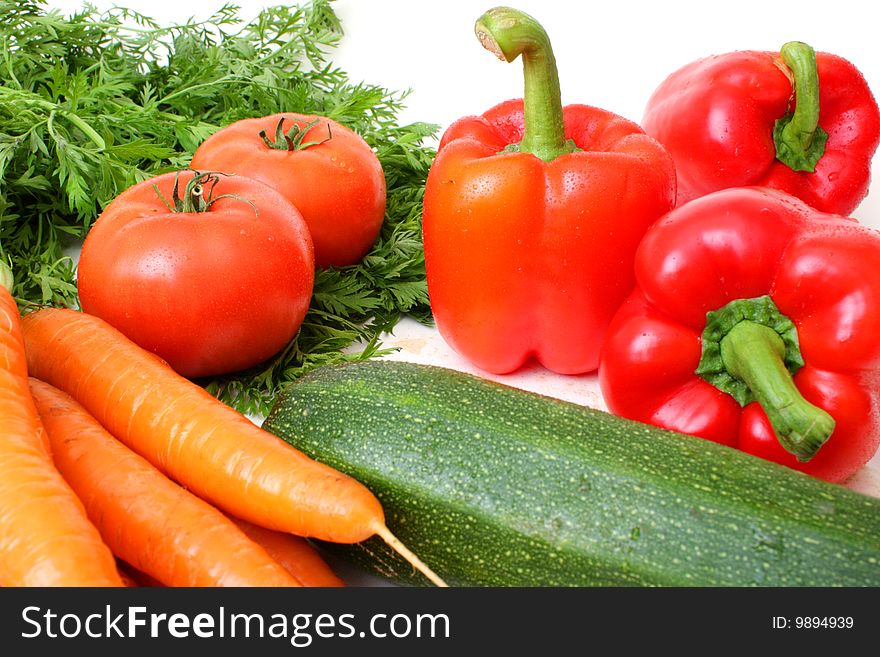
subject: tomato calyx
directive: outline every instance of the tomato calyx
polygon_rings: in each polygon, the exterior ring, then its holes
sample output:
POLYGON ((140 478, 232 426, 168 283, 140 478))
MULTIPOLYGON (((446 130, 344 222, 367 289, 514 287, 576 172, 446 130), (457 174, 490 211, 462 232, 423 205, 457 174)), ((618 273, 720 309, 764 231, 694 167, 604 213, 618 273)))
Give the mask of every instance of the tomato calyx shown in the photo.
POLYGON ((214 171, 202 172, 195 171, 193 177, 186 183, 182 197, 179 188, 179 172, 176 173, 170 202, 154 183, 153 188, 160 199, 170 212, 177 213, 200 213, 207 212, 214 203, 223 198, 233 198, 245 202, 253 208, 255 215, 259 214, 258 210, 252 202, 238 195, 232 194, 221 194, 214 197, 214 188, 221 176, 228 176, 233 175, 214 171))
POLYGON ((327 128, 328 136, 321 140, 304 142, 304 138, 310 129, 320 122, 320 117, 302 127, 296 121, 285 134, 283 124, 287 117, 282 116, 277 124, 275 134, 274 140, 270 139, 267 134, 266 130, 260 130, 259 136, 267 147, 271 149, 293 151, 305 150, 306 148, 322 144, 332 139, 332 131, 329 123, 327 123, 327 128))

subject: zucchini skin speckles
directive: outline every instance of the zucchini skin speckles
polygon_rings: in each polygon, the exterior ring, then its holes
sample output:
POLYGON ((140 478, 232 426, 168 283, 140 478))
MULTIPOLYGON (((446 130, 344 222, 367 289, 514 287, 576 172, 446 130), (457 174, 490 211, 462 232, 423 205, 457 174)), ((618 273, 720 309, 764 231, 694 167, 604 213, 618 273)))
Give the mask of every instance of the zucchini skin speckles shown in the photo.
MULTIPOLYGON (((312 457, 357 478, 373 491, 384 505, 387 526, 450 585, 464 586, 880 586, 880 501, 716 444, 434 366, 377 360, 320 368, 287 387, 262 425, 312 457)), ((379 541, 371 539, 358 545, 326 547, 372 572, 400 583, 419 585, 427 583, 379 541)))

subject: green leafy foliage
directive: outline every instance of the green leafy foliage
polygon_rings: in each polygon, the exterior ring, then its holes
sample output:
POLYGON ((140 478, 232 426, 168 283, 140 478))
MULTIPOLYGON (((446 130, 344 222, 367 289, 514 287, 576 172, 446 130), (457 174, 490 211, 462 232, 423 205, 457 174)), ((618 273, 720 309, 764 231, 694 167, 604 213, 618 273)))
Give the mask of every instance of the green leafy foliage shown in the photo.
POLYGON ((74 253, 105 205, 130 185, 163 172, 186 167, 196 147, 212 132, 238 119, 285 111, 325 115, 354 129, 375 149, 385 170, 388 189, 386 221, 379 240, 363 262, 355 266, 318 272, 311 309, 297 338, 271 362, 247 372, 202 383, 217 396, 246 412, 262 413, 281 385, 321 364, 372 356, 382 349, 379 338, 405 314, 430 322, 421 237, 421 203, 425 178, 435 152, 425 142, 438 128, 427 124, 398 125, 397 117, 407 94, 352 80, 329 59, 344 31, 328 0, 265 9, 255 20, 244 24, 235 5, 224 5, 206 20, 164 27, 145 15, 120 7, 101 13, 88 4, 70 17, 46 9, 42 0, 0 0, 0 170, 0 257, 11 262, 15 277, 14 294, 20 303, 77 307, 74 253))

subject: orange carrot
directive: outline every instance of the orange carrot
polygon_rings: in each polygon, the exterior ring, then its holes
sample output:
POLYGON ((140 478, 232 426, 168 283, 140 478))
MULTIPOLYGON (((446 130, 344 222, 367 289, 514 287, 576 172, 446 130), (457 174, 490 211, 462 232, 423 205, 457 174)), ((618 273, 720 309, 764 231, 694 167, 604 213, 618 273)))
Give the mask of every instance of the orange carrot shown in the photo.
POLYGON ((304 587, 342 587, 345 583, 330 567, 313 546, 305 538, 260 527, 239 519, 231 518, 248 537, 261 546, 279 563, 301 582, 304 587))
POLYGON ((31 393, 49 438, 56 466, 83 503, 90 518, 116 556, 167 586, 301 586, 300 582, 224 515, 212 506, 173 482, 142 458, 113 437, 69 395, 41 381, 31 378, 31 393))
MULTIPOLYGON (((38 415, 29 391, 27 370, 17 305, 5 286, 0 285, 0 586, 36 587, 67 586, 123 586, 113 556, 96 529, 88 520, 82 505, 53 465, 38 415)), ((0 262, 0 270, 8 268, 0 262)))
POLYGON ((149 575, 140 571, 123 561, 118 560, 119 571, 129 580, 134 582, 133 586, 154 588, 159 587, 165 587, 165 585, 149 575))
POLYGON ((125 587, 139 587, 140 585, 123 567, 119 567, 118 572, 121 580, 125 587))
POLYGON ((344 543, 359 542, 376 534, 381 537, 437 585, 444 583, 390 533, 386 525, 380 501, 358 481, 314 460, 261 428, 193 383, 179 375, 156 356, 140 348, 103 320, 74 310, 46 308, 24 316, 22 324, 28 362, 32 375, 67 392, 86 408, 112 434, 167 475, 226 513, 257 525, 303 536, 344 543))

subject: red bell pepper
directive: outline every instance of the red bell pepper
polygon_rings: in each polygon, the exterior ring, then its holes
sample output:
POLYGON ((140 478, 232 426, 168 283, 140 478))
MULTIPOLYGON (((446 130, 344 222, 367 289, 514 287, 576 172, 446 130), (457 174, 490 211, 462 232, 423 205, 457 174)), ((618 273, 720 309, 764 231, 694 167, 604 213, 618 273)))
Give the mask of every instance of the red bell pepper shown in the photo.
POLYGON ((740 51, 701 59, 684 66, 661 83, 649 100, 641 126, 665 146, 675 161, 678 179, 678 205, 713 191, 737 186, 763 185, 789 192, 821 211, 850 215, 868 192, 872 157, 880 142, 880 111, 865 79, 852 63, 836 55, 819 52, 800 42, 786 43, 780 52, 740 51))
POLYGON ((517 369, 532 356, 555 372, 574 374, 597 369, 600 346, 610 319, 633 285, 632 263, 636 246, 649 225, 672 207, 675 193, 673 164, 664 149, 632 122, 606 111, 582 105, 562 107, 556 66, 547 34, 532 18, 511 8, 496 8, 477 20, 477 33, 484 46, 509 62, 522 55, 525 81, 524 98, 499 104, 482 115, 458 119, 444 134, 425 186, 423 226, 428 289, 437 329, 453 348, 481 369, 502 374, 517 369))
POLYGON ((712 193, 671 211, 647 232, 637 251, 635 263, 637 287, 614 318, 603 349, 598 379, 608 408, 616 414, 710 439, 831 481, 843 481, 870 460, 880 444, 878 396, 880 385, 880 233, 847 218, 816 211, 791 195, 767 188, 738 188, 712 193))

